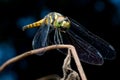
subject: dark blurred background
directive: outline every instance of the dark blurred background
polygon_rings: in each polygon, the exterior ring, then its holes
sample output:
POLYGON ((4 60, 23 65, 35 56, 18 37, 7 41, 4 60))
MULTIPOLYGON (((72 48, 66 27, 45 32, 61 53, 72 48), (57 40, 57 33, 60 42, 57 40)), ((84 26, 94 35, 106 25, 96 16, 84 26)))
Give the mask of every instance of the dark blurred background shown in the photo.
MULTIPOLYGON (((84 63, 82 63, 84 69, 88 80, 102 80, 104 79, 115 80, 119 78, 117 75, 120 65, 119 61, 120 55, 119 56, 120 50, 119 51, 120 45, 120 35, 119 37, 120 31, 120 0, 30 0, 0 0, 0 65, 1 65, 7 60, 26 51, 28 51, 32 49, 32 40, 35 34, 36 30, 37 29, 31 29, 24 32, 22 31, 22 27, 27 24, 37 21, 44 17, 47 14, 52 11, 58 12, 66 16, 68 16, 74 19, 87 28, 92 32, 97 35, 109 42, 116 49, 117 55, 116 59, 111 61, 105 60, 105 63, 101 66, 97 66, 84 63)), ((45 55, 41 56, 34 55, 26 58, 11 65, 7 67, 4 71, 0 73, 0 80, 34 80, 43 76, 49 75, 52 74, 57 74, 61 76, 62 76, 62 68, 61 68, 65 55, 61 54, 58 53, 60 52, 54 51, 50 51, 52 52, 47 52, 45 55)), ((73 61, 73 68, 75 68, 76 70, 75 65, 73 61)))

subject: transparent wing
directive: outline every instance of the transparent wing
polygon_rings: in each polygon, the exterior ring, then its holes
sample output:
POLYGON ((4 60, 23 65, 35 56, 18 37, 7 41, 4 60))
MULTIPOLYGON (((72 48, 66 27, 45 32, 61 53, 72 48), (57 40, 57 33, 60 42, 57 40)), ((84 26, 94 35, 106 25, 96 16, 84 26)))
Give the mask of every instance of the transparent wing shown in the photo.
MULTIPOLYGON (((49 25, 42 25, 38 30, 34 38, 32 43, 33 49, 35 49, 47 46, 48 45, 47 40, 48 35, 50 27, 49 25)), ((39 55, 41 55, 40 53, 39 55)))
MULTIPOLYGON (((53 32, 49 34, 49 43, 54 44, 70 44, 74 45, 77 50, 80 60, 87 63, 91 64, 100 65, 104 63, 102 62, 104 62, 102 57, 98 50, 96 49, 91 45, 78 36, 73 32, 71 31, 73 30, 69 30, 69 31, 65 33, 61 32, 57 29, 53 31, 51 31, 53 32)), ((67 50, 65 49, 56 49, 60 52, 66 54, 67 52, 67 50)))
POLYGON ((70 30, 75 31, 73 32, 82 38, 96 48, 100 53, 103 57, 105 59, 114 59, 116 55, 115 53, 116 53, 114 48, 107 42, 94 34, 89 31, 77 22, 71 18, 69 18, 71 22, 71 26, 70 30))
POLYGON ((66 33, 70 36, 68 36, 69 40, 70 41, 72 45, 74 45, 77 51, 79 57, 81 61, 91 64, 98 65, 102 65, 103 63, 104 62, 102 57, 98 50, 91 45, 80 37, 76 35, 73 31, 70 30, 66 33))

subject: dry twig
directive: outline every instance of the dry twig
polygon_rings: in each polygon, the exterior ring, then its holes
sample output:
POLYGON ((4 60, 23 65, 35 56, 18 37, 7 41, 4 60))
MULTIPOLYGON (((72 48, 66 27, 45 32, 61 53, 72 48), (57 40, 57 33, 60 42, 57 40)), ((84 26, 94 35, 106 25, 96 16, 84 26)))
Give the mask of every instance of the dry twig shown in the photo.
POLYGON ((77 54, 76 50, 75 50, 74 46, 70 45, 50 45, 52 46, 48 46, 46 47, 33 50, 23 53, 22 54, 15 57, 11 59, 10 59, 3 64, 0 68, 0 72, 6 67, 11 64, 19 60, 24 59, 24 58, 34 54, 37 54, 42 52, 51 50, 56 49, 62 49, 66 48, 71 51, 73 57, 77 66, 77 68, 78 70, 82 80, 87 80, 87 79, 83 70, 82 66, 78 57, 77 54))
POLYGON ((63 70, 63 78, 59 79, 62 80, 80 80, 80 78, 77 72, 72 69, 70 65, 71 61, 71 57, 72 59, 71 55, 71 51, 72 50, 68 49, 68 53, 64 61, 63 68, 62 66, 63 70))

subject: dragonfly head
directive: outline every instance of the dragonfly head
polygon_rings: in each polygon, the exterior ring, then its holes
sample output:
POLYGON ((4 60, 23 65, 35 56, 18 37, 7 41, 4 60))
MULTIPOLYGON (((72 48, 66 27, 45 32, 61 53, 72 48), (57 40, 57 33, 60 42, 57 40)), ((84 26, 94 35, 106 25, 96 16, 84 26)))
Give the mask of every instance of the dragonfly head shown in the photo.
POLYGON ((65 18, 64 19, 61 24, 61 27, 69 29, 70 25, 70 21, 67 17, 65 18))
POLYGON ((58 17, 56 21, 55 22, 54 26, 57 28, 60 28, 62 30, 60 31, 65 31, 70 28, 70 20, 66 17, 58 17))

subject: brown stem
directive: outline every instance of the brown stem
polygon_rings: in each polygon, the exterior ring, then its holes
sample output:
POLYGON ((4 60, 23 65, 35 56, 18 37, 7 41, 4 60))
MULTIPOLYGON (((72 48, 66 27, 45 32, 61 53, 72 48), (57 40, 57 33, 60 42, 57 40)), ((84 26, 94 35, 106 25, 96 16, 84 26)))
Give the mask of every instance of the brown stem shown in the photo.
POLYGON ((47 51, 55 49, 62 49, 66 48, 71 50, 71 52, 76 64, 80 75, 82 79, 83 80, 87 80, 87 79, 83 70, 82 66, 80 62, 80 60, 77 55, 77 53, 74 47, 75 46, 69 45, 50 45, 52 46, 48 46, 43 48, 36 49, 23 53, 22 54, 10 59, 7 61, 2 65, 1 64, 0 71, 0 72, 6 67, 11 64, 15 62, 25 58, 26 57, 30 56, 31 55, 40 53, 44 51, 47 51))

